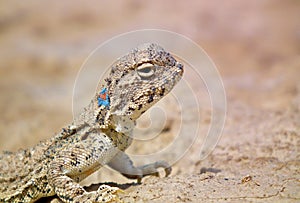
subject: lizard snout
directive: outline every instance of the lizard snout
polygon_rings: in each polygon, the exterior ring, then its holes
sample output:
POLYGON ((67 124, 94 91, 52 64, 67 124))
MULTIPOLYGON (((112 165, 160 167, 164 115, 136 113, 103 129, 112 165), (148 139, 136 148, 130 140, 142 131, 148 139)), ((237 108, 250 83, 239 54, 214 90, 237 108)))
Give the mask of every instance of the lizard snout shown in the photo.
POLYGON ((177 72, 179 72, 182 77, 184 71, 183 66, 180 62, 176 62, 176 67, 180 70, 177 72))

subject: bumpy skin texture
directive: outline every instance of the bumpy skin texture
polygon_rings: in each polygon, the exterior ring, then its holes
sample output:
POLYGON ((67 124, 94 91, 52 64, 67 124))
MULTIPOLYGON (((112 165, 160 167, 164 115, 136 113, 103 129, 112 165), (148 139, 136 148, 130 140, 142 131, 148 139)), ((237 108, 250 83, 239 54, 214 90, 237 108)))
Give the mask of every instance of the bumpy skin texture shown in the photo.
POLYGON ((119 59, 113 64, 109 75, 98 89, 97 93, 78 118, 74 120, 72 124, 50 139, 42 142, 31 148, 13 153, 9 152, 0 153, 0 202, 33 202, 42 197, 56 195, 64 202, 72 203, 77 202, 103 202, 116 201, 119 188, 101 185, 98 190, 93 192, 86 192, 79 182, 106 164, 129 178, 141 180, 146 175, 158 175, 157 168, 164 167, 167 175, 171 174, 171 168, 166 162, 160 161, 140 167, 135 167, 130 159, 124 152, 132 141, 132 132, 137 118, 169 92, 181 78, 183 73, 183 66, 159 46, 155 44, 143 44, 119 59))

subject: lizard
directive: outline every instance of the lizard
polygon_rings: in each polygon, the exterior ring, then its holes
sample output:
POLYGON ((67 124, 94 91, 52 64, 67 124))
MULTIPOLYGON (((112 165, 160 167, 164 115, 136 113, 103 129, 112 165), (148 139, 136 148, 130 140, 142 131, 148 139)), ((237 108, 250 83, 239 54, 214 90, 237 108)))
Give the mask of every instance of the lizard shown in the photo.
POLYGON ((14 152, 4 151, 0 154, 0 202, 34 202, 42 197, 57 195, 62 202, 71 203, 85 202, 89 203, 100 202, 108 202, 120 200, 118 196, 121 189, 103 184, 96 191, 88 192, 79 184, 82 180, 106 164, 128 178, 137 179, 139 183, 143 177, 150 175, 159 176, 158 168, 164 168, 166 177, 171 173, 171 167, 166 161, 159 161, 142 166, 136 167, 125 151, 130 145, 133 139, 132 134, 138 118, 153 105, 170 92, 183 76, 183 65, 159 45, 152 43, 146 43, 138 46, 126 55, 117 59, 110 67, 110 71, 106 79, 98 84, 96 92, 91 101, 82 111, 78 117, 74 118, 71 124, 49 139, 41 142, 31 148, 14 152))

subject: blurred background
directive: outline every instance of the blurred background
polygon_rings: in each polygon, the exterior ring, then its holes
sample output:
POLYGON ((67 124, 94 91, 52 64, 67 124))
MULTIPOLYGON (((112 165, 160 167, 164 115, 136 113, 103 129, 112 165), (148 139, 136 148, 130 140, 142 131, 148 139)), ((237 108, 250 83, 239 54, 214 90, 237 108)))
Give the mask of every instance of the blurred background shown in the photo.
MULTIPOLYGON (((90 52, 103 42, 119 34, 130 31, 147 28, 164 29, 182 34, 192 39, 204 49, 216 64, 223 80, 227 95, 228 108, 227 119, 222 138, 215 152, 207 159, 201 162, 197 161, 199 148, 197 144, 189 151, 189 155, 176 164, 173 175, 188 173, 198 174, 204 166, 218 168, 226 174, 245 175, 253 172, 259 177, 281 182, 285 180, 277 177, 295 177, 290 184, 287 180, 283 197, 300 198, 299 180, 300 112, 300 0, 264 0, 242 1, 237 0, 227 1, 216 0, 208 1, 140 1, 136 0, 124 1, 62 1, 54 0, 50 2, 28 0, 26 1, 0 1, 0 8, 0 135, 0 150, 14 150, 32 146, 40 140, 48 138, 72 120, 72 92, 75 79, 80 67, 90 52), (275 175, 273 169, 280 166, 285 167, 284 171, 278 170, 275 175), (273 179, 276 174, 277 180, 273 179)), ((280 191, 279 187, 264 193, 280 191)), ((256 191, 256 195, 264 195, 256 191)), ((272 184, 267 182, 266 187, 272 184)), ((110 176, 105 179, 111 180, 110 176)), ((209 114, 205 116, 209 119, 209 114)))

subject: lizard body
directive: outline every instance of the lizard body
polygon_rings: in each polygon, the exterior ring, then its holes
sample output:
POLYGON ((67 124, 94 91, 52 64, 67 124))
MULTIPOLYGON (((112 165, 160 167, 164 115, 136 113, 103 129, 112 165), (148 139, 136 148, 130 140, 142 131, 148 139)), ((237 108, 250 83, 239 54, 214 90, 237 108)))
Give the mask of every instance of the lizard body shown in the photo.
POLYGON ((79 182, 106 164, 118 171, 126 177, 140 180, 147 175, 157 175, 157 168, 161 167, 165 168, 166 176, 170 174, 171 168, 166 162, 160 161, 140 167, 135 167, 130 159, 124 152, 132 141, 132 133, 136 120, 148 109, 168 93, 182 77, 184 67, 159 46, 155 44, 143 44, 117 60, 112 66, 109 74, 104 83, 100 85, 90 103, 82 112, 79 117, 75 118, 72 124, 53 137, 31 148, 14 152, 4 152, 0 154, 0 202, 22 202, 26 203, 33 202, 42 197, 56 195, 64 202, 70 203, 81 202, 109 202, 117 199, 118 188, 105 185, 101 185, 97 191, 86 192, 79 182))

